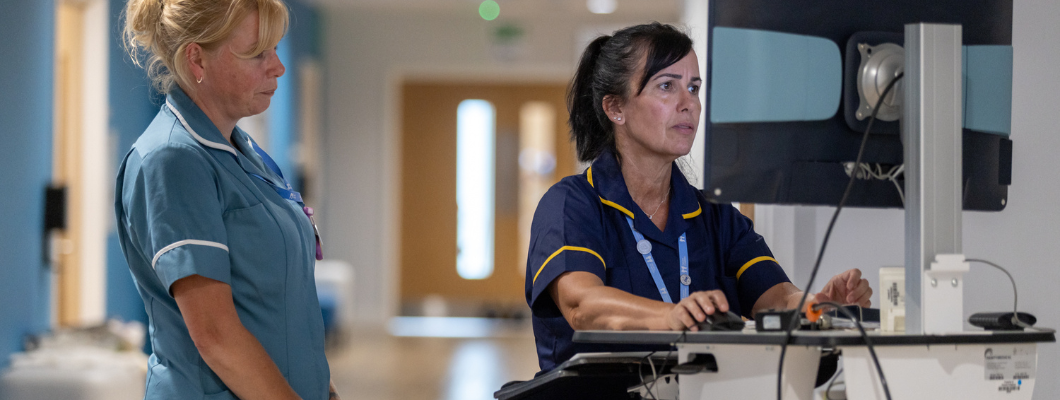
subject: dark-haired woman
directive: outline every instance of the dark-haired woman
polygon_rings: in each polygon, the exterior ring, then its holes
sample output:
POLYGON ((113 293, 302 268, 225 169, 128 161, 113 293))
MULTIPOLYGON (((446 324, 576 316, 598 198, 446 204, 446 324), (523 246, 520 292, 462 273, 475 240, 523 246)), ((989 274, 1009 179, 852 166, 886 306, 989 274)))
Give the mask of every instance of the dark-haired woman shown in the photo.
MULTIPOLYGON (((585 50, 568 93, 569 122, 580 160, 593 163, 583 174, 564 178, 545 194, 534 215, 526 278, 526 298, 531 308, 540 366, 546 372, 580 352, 622 350, 611 346, 572 343, 574 330, 692 330, 711 313, 731 311, 751 319, 757 311, 772 308, 795 308, 802 294, 789 280, 750 221, 730 205, 709 203, 684 177, 674 161, 690 151, 702 111, 698 93, 702 81, 690 38, 672 26, 655 23, 626 28, 593 41, 585 50)), ((833 277, 815 299, 868 305, 872 291, 857 268, 833 277)))

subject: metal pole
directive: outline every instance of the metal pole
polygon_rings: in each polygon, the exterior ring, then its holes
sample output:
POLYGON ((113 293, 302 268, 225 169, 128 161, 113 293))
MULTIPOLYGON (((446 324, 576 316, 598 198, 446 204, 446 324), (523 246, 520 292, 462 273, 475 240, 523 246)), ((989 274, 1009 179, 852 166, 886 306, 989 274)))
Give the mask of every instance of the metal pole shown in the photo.
POLYGON ((953 303, 947 301, 943 322, 939 320, 940 303, 932 305, 927 290, 939 285, 952 286, 949 290, 958 290, 964 285, 956 279, 940 283, 928 274, 938 254, 962 254, 961 214, 962 208, 962 76, 961 25, 927 24, 905 25, 905 57, 903 114, 901 128, 905 147, 906 227, 906 300, 906 332, 912 334, 932 333, 951 329, 956 319, 959 328, 963 322, 960 292, 956 292, 956 310, 952 309, 953 303))

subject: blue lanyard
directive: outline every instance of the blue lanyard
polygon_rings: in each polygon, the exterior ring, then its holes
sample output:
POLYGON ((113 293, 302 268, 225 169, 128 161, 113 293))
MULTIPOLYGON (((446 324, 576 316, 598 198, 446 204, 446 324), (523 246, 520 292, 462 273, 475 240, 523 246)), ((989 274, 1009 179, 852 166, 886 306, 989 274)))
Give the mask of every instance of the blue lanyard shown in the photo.
POLYGON ((315 258, 318 260, 323 260, 322 249, 322 242, 318 228, 313 217, 315 211, 303 203, 303 199, 299 192, 295 191, 290 184, 284 177, 280 169, 273 159, 252 140, 247 140, 253 149, 261 158, 264 164, 278 176, 282 179, 282 185, 279 185, 260 175, 251 173, 248 174, 253 176, 269 184, 281 197, 295 202, 302 206, 304 214, 308 217, 313 228, 316 244, 315 258))
MULTIPOLYGON (((673 303, 654 259, 651 253, 651 243, 645 239, 643 235, 634 228, 633 219, 627 216, 626 218, 637 244, 637 251, 642 255, 663 300, 668 303, 673 303)), ((689 273, 686 233, 682 233, 679 239, 680 274, 680 295, 682 300, 688 297, 691 280, 689 273)))
POLYGON ((255 177, 270 184, 277 193, 284 198, 296 202, 300 205, 304 206, 303 199, 299 192, 295 191, 290 184, 284 177, 280 169, 273 159, 254 142, 251 140, 249 142, 255 152, 259 155, 266 166, 282 179, 282 186, 262 176, 255 174, 249 174, 255 177))

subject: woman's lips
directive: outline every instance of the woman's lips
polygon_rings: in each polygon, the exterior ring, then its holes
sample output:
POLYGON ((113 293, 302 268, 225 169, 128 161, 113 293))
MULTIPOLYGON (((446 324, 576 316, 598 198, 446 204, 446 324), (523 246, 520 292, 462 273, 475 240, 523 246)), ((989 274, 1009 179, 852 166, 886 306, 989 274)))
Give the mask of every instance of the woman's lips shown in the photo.
POLYGON ((695 128, 690 124, 678 124, 671 127, 674 129, 684 133, 693 133, 695 132, 695 128))

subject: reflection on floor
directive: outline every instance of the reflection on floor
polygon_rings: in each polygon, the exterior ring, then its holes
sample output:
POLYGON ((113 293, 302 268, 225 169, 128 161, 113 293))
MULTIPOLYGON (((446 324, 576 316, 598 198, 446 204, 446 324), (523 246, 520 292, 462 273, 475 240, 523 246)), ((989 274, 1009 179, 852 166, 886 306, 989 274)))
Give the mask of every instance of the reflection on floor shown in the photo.
POLYGON ((329 359, 333 380, 344 400, 370 399, 375 400, 493 400, 493 393, 510 380, 529 380, 539 370, 532 332, 528 325, 517 330, 507 329, 506 334, 493 337, 454 338, 450 337, 398 337, 386 332, 354 334, 345 345, 329 353, 329 359))

